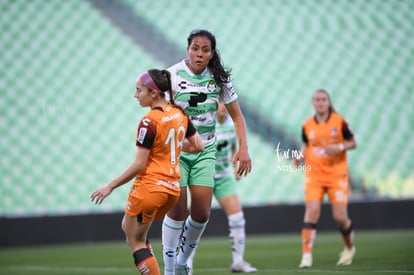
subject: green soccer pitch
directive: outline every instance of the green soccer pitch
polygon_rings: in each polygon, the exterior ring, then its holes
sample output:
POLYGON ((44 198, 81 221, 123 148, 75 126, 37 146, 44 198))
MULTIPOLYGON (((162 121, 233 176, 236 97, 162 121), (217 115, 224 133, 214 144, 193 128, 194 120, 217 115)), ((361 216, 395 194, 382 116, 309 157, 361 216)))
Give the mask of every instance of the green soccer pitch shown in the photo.
MULTIPOLYGON (((248 236, 245 259, 260 270, 255 274, 301 274, 305 273, 318 274, 414 274, 414 230, 393 230, 391 231, 356 231, 356 241, 357 253, 351 266, 339 267, 335 265, 339 253, 342 249, 342 241, 338 232, 319 232, 314 246, 313 267, 308 269, 298 269, 300 259, 301 247, 300 234, 259 235, 248 236)), ((101 275, 138 274, 133 265, 133 260, 126 245, 122 242, 98 243, 8 248, 0 248, 0 275, 47 275, 51 274, 84 275, 101 275)), ((230 274, 229 269, 231 257, 231 252, 228 239, 224 237, 204 237, 201 242, 195 260, 193 274, 230 274)), ((160 241, 154 239, 152 243, 158 260, 162 266, 161 247, 160 241)))

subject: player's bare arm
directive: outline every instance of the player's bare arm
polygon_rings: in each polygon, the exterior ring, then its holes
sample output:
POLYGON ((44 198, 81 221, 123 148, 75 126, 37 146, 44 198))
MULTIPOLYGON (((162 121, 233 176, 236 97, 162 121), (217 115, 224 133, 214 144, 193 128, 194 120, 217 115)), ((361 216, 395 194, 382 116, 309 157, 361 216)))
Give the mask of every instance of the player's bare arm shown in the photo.
POLYGON ((292 165, 297 166, 305 159, 306 151, 307 147, 306 144, 303 144, 300 150, 301 154, 296 159, 295 157, 292 161, 292 165))
POLYGON ((109 196, 114 189, 128 182, 136 176, 140 171, 144 169, 150 152, 150 150, 138 147, 137 150, 135 159, 126 169, 126 170, 107 184, 101 187, 92 193, 90 197, 92 202, 95 201, 95 204, 101 204, 106 197, 109 196))
POLYGON ((247 137, 247 129, 245 120, 239 106, 238 101, 234 101, 225 105, 227 110, 231 117, 234 123, 235 128, 237 137, 238 137, 239 149, 234 156, 233 161, 234 167, 238 162, 238 169, 237 173, 241 176, 245 176, 252 171, 252 165, 248 150, 247 137))
POLYGON ((343 143, 337 144, 331 144, 329 145, 325 148, 325 152, 329 155, 334 155, 341 152, 354 149, 356 148, 356 143, 354 139, 353 138, 349 140, 345 140, 343 143))
POLYGON ((200 152, 204 150, 204 144, 198 132, 196 132, 193 136, 186 138, 183 143, 182 151, 190 153, 200 152))

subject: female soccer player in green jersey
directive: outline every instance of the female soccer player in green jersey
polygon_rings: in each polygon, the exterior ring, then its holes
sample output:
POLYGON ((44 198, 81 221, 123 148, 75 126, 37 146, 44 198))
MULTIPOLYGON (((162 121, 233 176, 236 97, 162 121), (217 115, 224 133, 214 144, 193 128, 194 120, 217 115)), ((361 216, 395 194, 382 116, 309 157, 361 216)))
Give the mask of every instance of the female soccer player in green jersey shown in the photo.
POLYGON ((162 229, 162 239, 164 263, 164 274, 188 274, 189 270, 186 263, 192 253, 196 248, 207 224, 210 214, 214 183, 216 144, 215 128, 216 122, 215 113, 218 108, 218 102, 222 101, 234 122, 239 148, 234 157, 233 163, 238 165, 237 175, 244 176, 250 172, 252 167, 247 144, 246 123, 239 106, 236 93, 232 84, 230 70, 226 70, 223 66, 218 52, 216 48, 216 41, 214 35, 206 30, 194 30, 188 37, 187 58, 169 68, 174 92, 174 100, 189 116, 192 122, 201 136, 206 149, 200 153, 182 153, 180 158, 181 170, 181 196, 179 202, 169 211, 164 219, 162 229), (188 216, 187 203, 187 187, 190 194, 190 213, 188 216), (178 256, 176 255, 179 244, 180 248, 178 256))

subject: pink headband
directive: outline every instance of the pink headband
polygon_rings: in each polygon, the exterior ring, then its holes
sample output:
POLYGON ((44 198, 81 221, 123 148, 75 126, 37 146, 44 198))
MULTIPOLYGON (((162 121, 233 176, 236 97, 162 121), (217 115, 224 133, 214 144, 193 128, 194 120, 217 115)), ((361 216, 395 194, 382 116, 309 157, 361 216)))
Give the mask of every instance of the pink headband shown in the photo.
POLYGON ((149 75, 148 71, 145 71, 138 76, 137 81, 141 82, 144 86, 148 88, 153 90, 160 91, 161 93, 161 91, 154 82, 150 75, 149 75))

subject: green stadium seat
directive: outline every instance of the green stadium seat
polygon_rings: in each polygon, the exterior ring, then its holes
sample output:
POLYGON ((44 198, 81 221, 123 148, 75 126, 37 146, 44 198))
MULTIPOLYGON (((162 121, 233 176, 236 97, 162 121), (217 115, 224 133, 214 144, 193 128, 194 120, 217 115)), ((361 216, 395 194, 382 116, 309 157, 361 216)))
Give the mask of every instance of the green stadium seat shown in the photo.
MULTIPOLYGON (((398 198, 414 197, 413 179, 414 175, 414 141, 412 127, 414 123, 414 80, 412 68, 414 61, 414 22, 412 18, 414 1, 256 1, 242 0, 237 2, 216 0, 206 1, 167 0, 153 1, 122 0, 122 4, 164 37, 171 47, 185 50, 188 31, 197 28, 206 28, 214 31, 225 66, 233 68, 234 80, 241 99, 257 109, 259 115, 265 117, 300 143, 301 123, 312 114, 311 95, 317 88, 325 88, 330 92, 336 109, 347 118, 357 137, 358 148, 348 154, 351 175, 385 197, 398 198)), ((5 129, 1 139, 3 172, 0 191, 4 198, 0 203, 0 215, 34 215, 118 211, 123 209, 128 190, 127 186, 116 192, 98 208, 89 202, 89 193, 121 171, 133 158, 133 142, 138 119, 145 113, 132 98, 137 74, 148 67, 165 67, 170 65, 154 58, 151 53, 137 45, 87 1, 31 1, 0 1, 1 80, 0 121, 5 129), (22 202, 22 194, 32 194, 22 202)), ((260 135, 249 131, 249 145, 254 166, 253 172, 238 185, 242 202, 247 205, 300 202, 303 198, 302 173, 275 173, 275 144, 267 144, 260 135)))

